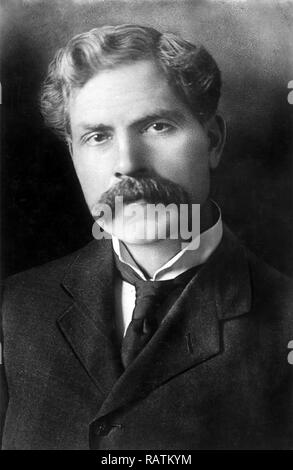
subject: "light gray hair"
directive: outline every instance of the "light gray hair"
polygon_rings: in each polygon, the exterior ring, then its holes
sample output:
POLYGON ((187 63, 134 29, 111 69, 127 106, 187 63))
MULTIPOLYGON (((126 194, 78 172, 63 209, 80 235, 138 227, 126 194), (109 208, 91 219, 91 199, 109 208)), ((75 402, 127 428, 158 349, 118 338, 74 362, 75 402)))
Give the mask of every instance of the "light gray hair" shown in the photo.
POLYGON ((74 36, 64 48, 59 49, 49 66, 48 74, 42 87, 40 101, 42 113, 46 124, 64 139, 70 136, 70 123, 68 109, 68 105, 72 90, 82 88, 87 81, 103 70, 114 68, 122 64, 129 64, 142 60, 155 60, 167 78, 169 83, 200 122, 205 122, 215 114, 220 96, 221 84, 221 76, 220 71, 214 59, 201 44, 195 45, 171 33, 161 33, 153 28, 137 25, 127 25, 105 26, 74 36))

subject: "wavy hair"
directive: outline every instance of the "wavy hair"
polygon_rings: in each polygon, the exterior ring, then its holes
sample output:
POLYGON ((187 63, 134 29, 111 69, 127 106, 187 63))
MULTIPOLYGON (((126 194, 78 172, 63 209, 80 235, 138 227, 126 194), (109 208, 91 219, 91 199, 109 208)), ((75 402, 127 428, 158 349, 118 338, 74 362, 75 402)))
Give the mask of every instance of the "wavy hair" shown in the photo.
POLYGON ((220 96, 221 84, 221 73, 214 59, 201 44, 195 45, 171 33, 161 33, 153 28, 137 25, 127 25, 103 26, 75 36, 69 41, 65 47, 58 50, 49 66, 48 73, 43 85, 40 98, 41 111, 46 124, 50 127, 62 138, 67 138, 70 134, 70 124, 68 106, 72 90, 82 88, 87 81, 103 70, 114 68, 122 64, 129 64, 142 60, 155 60, 167 78, 169 83, 201 123, 205 122, 216 112, 220 96))

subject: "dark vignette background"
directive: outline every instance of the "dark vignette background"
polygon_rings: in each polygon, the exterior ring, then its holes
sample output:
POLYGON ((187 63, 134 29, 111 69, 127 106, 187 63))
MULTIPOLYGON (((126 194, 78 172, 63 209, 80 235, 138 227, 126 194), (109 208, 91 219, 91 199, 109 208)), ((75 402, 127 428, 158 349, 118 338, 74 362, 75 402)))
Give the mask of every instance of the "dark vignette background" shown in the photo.
POLYGON ((292 148, 293 108, 287 101, 289 81, 293 79, 293 3, 274 0, 221 1, 171 0, 84 0, 18 1, 1 1, 1 53, 2 59, 1 78, 3 98, 2 111, 1 163, 2 183, 2 275, 5 276, 66 254, 81 246, 91 239, 92 224, 66 149, 43 125, 38 107, 38 92, 48 64, 57 48, 65 44, 72 35, 102 24, 139 23, 180 33, 185 39, 202 41, 216 59, 222 71, 224 83, 221 109, 228 124, 228 140, 220 167, 213 176, 213 196, 222 207, 223 218, 233 231, 259 256, 282 272, 293 275, 293 245, 292 148))

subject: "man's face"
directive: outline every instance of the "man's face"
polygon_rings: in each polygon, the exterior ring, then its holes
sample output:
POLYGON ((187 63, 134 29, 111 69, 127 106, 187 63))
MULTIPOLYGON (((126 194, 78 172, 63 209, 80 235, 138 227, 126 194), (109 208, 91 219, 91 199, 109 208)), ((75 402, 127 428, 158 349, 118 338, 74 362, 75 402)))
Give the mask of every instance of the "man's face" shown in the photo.
POLYGON ((218 164, 218 152, 211 144, 209 126, 200 124, 170 86, 165 77, 154 61, 140 61, 129 65, 122 65, 114 69, 102 71, 91 79, 80 90, 75 90, 70 101, 69 110, 71 129, 71 152, 74 164, 86 201, 91 212, 103 193, 115 185, 125 177, 138 175, 162 177, 181 186, 188 194, 191 203, 204 205, 208 197, 210 182, 210 169, 218 164))

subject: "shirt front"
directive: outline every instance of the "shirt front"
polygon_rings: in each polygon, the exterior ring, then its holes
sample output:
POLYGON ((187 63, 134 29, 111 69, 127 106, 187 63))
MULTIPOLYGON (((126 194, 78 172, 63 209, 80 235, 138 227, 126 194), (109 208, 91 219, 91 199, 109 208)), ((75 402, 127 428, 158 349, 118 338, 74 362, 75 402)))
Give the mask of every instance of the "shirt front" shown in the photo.
MULTIPOLYGON (((216 223, 207 230, 200 234, 200 241, 196 236, 190 243, 156 271, 150 281, 163 281, 173 279, 187 270, 205 263, 217 247, 222 239, 223 229, 221 212, 216 203, 215 205, 218 211, 218 218, 216 223)), ((131 320, 135 304, 135 286, 123 280, 117 276, 115 283, 115 308, 116 322, 120 339, 125 335, 128 326, 131 320)), ((144 280, 147 279, 123 243, 117 237, 112 236, 113 249, 121 261, 129 266, 144 280)))

